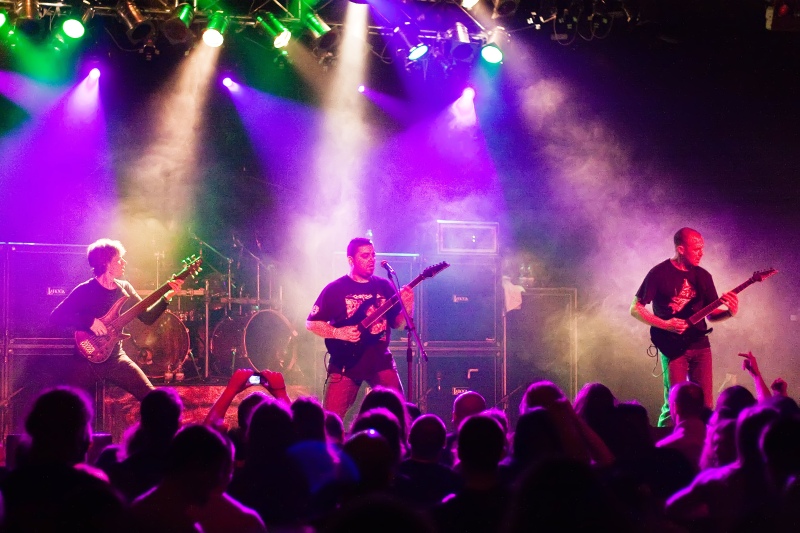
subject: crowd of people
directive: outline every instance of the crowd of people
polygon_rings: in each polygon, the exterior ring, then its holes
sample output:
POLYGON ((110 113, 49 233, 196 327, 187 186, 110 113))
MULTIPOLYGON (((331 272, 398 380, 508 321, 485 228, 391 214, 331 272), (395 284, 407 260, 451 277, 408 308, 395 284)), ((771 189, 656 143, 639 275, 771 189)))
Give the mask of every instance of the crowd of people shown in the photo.
POLYGON ((572 402, 553 382, 534 382, 525 390, 515 428, 502 410, 490 409, 477 391, 464 392, 454 400, 452 418, 446 422, 433 414, 422 414, 392 389, 377 387, 368 392, 350 428, 346 429, 337 414, 325 411, 315 398, 289 398, 281 373, 261 371, 261 387, 251 385, 252 370, 237 370, 202 424, 181 425, 182 401, 173 388, 159 388, 148 393, 141 402, 139 421, 127 432, 124 442, 107 447, 93 464, 87 464, 93 414, 90 401, 79 388, 59 387, 40 394, 25 422, 26 440, 17 450, 13 468, 2 473, 2 531, 165 532, 355 531, 474 532, 569 531, 769 531, 797 527, 800 484, 800 410, 781 379, 767 387, 753 354, 740 354, 754 381, 755 396, 741 385, 722 391, 713 412, 707 408, 702 388, 688 380, 672 386, 669 403, 675 427, 656 433, 645 408, 635 402, 620 402, 606 386, 595 382, 585 385, 572 402), (247 396, 239 403, 237 427, 224 427, 225 414, 239 394, 247 396))

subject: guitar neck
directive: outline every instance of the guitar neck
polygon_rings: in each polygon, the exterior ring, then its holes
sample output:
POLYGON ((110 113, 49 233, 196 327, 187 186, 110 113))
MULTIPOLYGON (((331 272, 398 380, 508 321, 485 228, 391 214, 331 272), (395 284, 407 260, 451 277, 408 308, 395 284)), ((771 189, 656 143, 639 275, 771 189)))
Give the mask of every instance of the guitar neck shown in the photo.
POLYGON ((149 308, 154 304, 170 290, 169 282, 166 282, 152 293, 124 312, 122 313, 113 321, 113 325, 119 328, 123 327, 141 313, 149 308))
MULTIPOLYGON (((688 320, 694 326, 707 317, 710 313, 723 304, 721 298, 719 298, 692 315, 688 320)), ((753 284, 756 280, 750 278, 732 290, 732 292, 738 294, 743 290, 753 284)))
MULTIPOLYGON (((363 319, 360 323, 361 328, 368 330, 388 312, 393 307, 399 302, 398 294, 395 294, 377 309, 372 313, 363 319)), ((424 275, 420 274, 410 282, 407 286, 412 289, 424 279, 424 275)))

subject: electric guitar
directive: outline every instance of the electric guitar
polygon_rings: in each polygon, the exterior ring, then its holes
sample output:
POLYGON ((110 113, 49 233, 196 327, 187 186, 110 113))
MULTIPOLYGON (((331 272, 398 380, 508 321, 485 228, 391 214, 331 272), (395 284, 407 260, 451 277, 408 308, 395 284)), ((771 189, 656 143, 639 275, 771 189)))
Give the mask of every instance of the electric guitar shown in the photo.
MULTIPOLYGON (((650 328, 651 340, 658 350, 670 359, 681 356, 694 342, 710 333, 713 328, 704 330, 697 326, 714 310, 724 303, 719 298, 691 315, 692 309, 685 308, 675 316, 685 320, 689 327, 681 334, 654 327, 650 328)), ((737 294, 754 283, 762 281, 779 272, 773 268, 754 272, 751 277, 731 291, 737 294)))
MULTIPOLYGON (((77 330, 74 336, 79 353, 93 363, 101 363, 106 361, 119 341, 131 336, 123 331, 124 326, 155 303, 171 289, 167 281, 148 296, 120 314, 120 310, 130 297, 125 296, 117 300, 105 315, 98 319, 106 326, 107 334, 99 337, 90 331, 77 330)), ((201 270, 202 258, 197 258, 193 256, 183 261, 185 267, 171 279, 184 279, 191 275, 193 276, 201 270)))
MULTIPOLYGON (((397 293, 369 314, 369 310, 376 303, 374 298, 363 302, 352 316, 339 322, 332 324, 336 328, 357 325, 361 335, 359 341, 354 343, 344 340, 327 338, 325 342, 326 347, 331 356, 332 364, 337 368, 348 369, 356 364, 369 346, 375 343, 385 332, 378 334, 370 333, 371 328, 391 309, 400 302, 397 293)), ((426 268, 406 286, 413 288, 425 279, 433 277, 450 266, 447 262, 441 262, 426 268)))

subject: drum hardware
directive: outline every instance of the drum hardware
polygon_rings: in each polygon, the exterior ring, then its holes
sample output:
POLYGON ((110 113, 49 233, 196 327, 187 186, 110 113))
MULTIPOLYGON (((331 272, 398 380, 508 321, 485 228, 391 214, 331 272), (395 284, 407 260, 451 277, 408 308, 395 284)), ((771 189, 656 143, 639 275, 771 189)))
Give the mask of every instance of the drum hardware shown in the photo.
POLYGON ((149 378, 159 378, 164 377, 165 373, 174 371, 184 360, 190 348, 189 330, 175 314, 167 310, 151 325, 146 325, 138 320, 129 323, 126 329, 131 336, 123 341, 123 347, 126 353, 133 355, 140 367, 149 378))
POLYGON ((254 313, 232 317, 226 317, 214 327, 210 343, 211 356, 215 359, 215 367, 217 371, 230 372, 231 376, 235 368, 250 368, 258 372, 265 369, 284 371, 295 367, 297 350, 289 350, 290 342, 299 335, 285 316, 273 310, 261 310, 254 313))

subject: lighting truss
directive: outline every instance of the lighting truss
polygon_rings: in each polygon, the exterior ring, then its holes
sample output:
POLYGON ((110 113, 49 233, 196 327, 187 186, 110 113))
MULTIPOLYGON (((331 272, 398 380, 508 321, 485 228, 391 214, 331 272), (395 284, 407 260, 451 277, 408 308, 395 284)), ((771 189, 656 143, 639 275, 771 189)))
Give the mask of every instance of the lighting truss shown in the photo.
MULTIPOLYGON (((53 27, 52 21, 66 17, 85 18, 88 9, 93 15, 93 24, 103 19, 115 22, 125 32, 132 43, 142 46, 143 42, 152 44, 158 34, 163 35, 171 45, 183 43, 195 44, 215 13, 219 11, 220 3, 212 3, 210 8, 201 8, 195 0, 174 0, 170 3, 162 0, 77 0, 59 1, 25 0, 27 9, 25 18, 17 14, 16 7, 24 0, 0 0, 0 12, 7 13, 10 23, 24 23, 34 19, 44 28, 53 27)), ((247 3, 245 10, 225 14, 230 33, 235 34, 247 28, 263 30, 264 21, 274 21, 294 38, 304 34, 309 36, 315 48, 335 48, 335 42, 343 27, 342 15, 338 20, 327 15, 323 18, 305 3, 287 0, 266 0, 262 3, 247 3)), ((413 38, 414 42, 444 52, 430 55, 437 57, 447 56, 455 61, 470 61, 475 55, 470 49, 479 49, 486 43, 490 32, 469 11, 461 6, 461 0, 444 0, 444 4, 458 12, 461 22, 435 30, 423 27, 417 28, 413 38)), ((389 40, 403 21, 380 20, 382 24, 369 26, 367 33, 371 36, 389 40)), ((419 1, 418 5, 434 5, 430 2, 419 1)))

